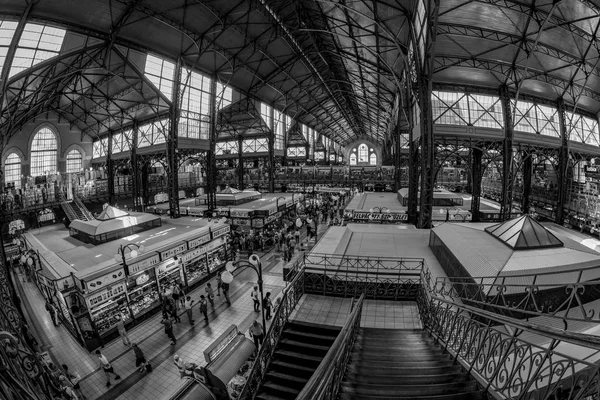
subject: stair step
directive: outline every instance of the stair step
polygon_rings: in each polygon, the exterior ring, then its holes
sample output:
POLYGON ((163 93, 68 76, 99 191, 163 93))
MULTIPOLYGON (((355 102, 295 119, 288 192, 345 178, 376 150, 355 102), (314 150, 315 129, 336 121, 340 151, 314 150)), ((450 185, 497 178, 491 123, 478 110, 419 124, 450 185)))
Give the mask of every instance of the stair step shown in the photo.
POLYGON ((385 386, 391 382, 400 385, 405 383, 413 385, 420 385, 437 384, 464 381, 466 373, 459 370, 438 374, 426 374, 420 375, 396 374, 392 371, 380 370, 356 371, 350 366, 344 378, 345 381, 358 384, 379 385, 385 386), (411 377, 405 381, 401 381, 397 378, 401 376, 411 377))
POLYGON ((356 395, 365 395, 404 396, 421 396, 425 395, 429 396, 460 392, 468 392, 476 389, 476 383, 473 381, 466 381, 464 382, 455 382, 438 384, 416 385, 405 384, 407 385, 398 384, 380 385, 359 384, 348 382, 342 382, 341 388, 344 393, 352 393, 356 395))
POLYGON ((342 328, 328 325, 317 324, 300 321, 291 321, 287 323, 286 329, 292 330, 300 332, 305 332, 322 335, 337 337, 342 328))
POLYGON ((269 380, 263 382, 261 388, 261 392, 266 392, 271 394, 285 396, 282 398, 294 398, 298 395, 300 391, 293 388, 288 387, 269 380))
POLYGON ((299 391, 303 388, 309 379, 310 377, 303 378, 276 371, 271 371, 266 373, 265 378, 267 380, 289 387, 297 388, 299 391))
POLYGON ((324 356, 327 352, 331 346, 327 346, 312 344, 306 342, 302 342, 289 339, 282 339, 279 345, 282 349, 285 348, 290 350, 297 349, 301 352, 309 353, 310 354, 314 353, 318 355, 324 356))
POLYGON ((274 359, 280 360, 287 361, 301 365, 305 367, 308 366, 316 369, 321 362, 324 357, 318 357, 295 352, 286 350, 276 350, 274 354, 274 359))
POLYGON ((391 337, 389 338, 398 337, 416 338, 419 337, 429 337, 426 331, 422 329, 393 329, 371 328, 361 328, 359 332, 364 335, 371 337, 391 337))
POLYGON ((445 354, 440 350, 436 351, 435 350, 417 351, 413 353, 389 351, 385 353, 374 351, 359 351, 353 352, 351 357, 355 359, 381 361, 427 361, 434 360, 438 357, 445 354))
POLYGON ((385 344, 381 343, 371 343, 357 342, 355 345, 355 352, 357 348, 358 349, 368 351, 377 351, 383 353, 388 353, 389 351, 400 352, 411 352, 425 350, 431 350, 442 351, 442 349, 433 344, 431 344, 420 342, 406 343, 408 342, 396 343, 386 341, 385 344))
POLYGON ((326 344, 330 346, 335 340, 336 336, 316 334, 311 332, 299 331, 291 329, 285 329, 282 334, 282 338, 289 338, 294 340, 298 340, 301 338, 307 338, 311 343, 320 344, 326 344))
MULTIPOLYGON (((397 394, 391 396, 377 395, 359 395, 352 393, 338 393, 338 400, 484 400, 485 398, 483 391, 474 391, 472 392, 463 392, 450 394, 434 395, 414 395, 404 396, 397 394)), ((264 399, 267 400, 276 400, 274 399, 264 399)))
POLYGON ((314 372, 314 368, 307 367, 279 360, 273 360, 268 368, 280 372, 290 372, 298 376, 304 376, 310 378, 314 372))
POLYGON ((283 397, 264 392, 260 392, 255 399, 258 400, 285 400, 289 397, 283 397))

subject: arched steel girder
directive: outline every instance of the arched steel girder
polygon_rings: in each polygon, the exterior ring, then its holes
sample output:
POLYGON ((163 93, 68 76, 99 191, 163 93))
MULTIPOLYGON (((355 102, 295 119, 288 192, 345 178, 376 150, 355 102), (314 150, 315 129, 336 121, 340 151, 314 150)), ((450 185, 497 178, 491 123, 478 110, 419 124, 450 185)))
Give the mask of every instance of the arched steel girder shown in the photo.
MULTIPOLYGON (((521 36, 481 28, 455 25, 452 24, 438 23, 438 35, 455 36, 461 36, 488 40, 501 43, 501 47, 514 45, 519 46, 526 52, 533 52, 534 41, 526 38, 523 42, 521 36)), ((586 74, 592 74, 600 78, 600 70, 591 63, 574 55, 568 53, 558 48, 538 43, 534 52, 555 58, 573 66, 581 65, 586 74)))
MULTIPOLYGON (((570 21, 564 19, 554 14, 552 15, 546 11, 535 7, 530 4, 520 0, 471 0, 468 2, 459 4, 455 7, 440 14, 441 16, 461 7, 466 4, 475 2, 478 3, 487 4, 501 8, 503 8, 529 15, 531 11, 531 15, 538 25, 547 19, 551 25, 544 30, 552 30, 558 28, 564 28, 573 34, 583 39, 588 42, 595 41, 595 39, 592 34, 577 26, 570 21)), ((589 18, 581 19, 577 22, 582 22, 583 20, 596 18, 596 16, 590 16, 589 18)))
MULTIPOLYGON (((458 67, 465 67, 486 70, 499 73, 505 76, 509 76, 514 70, 510 63, 495 61, 481 60, 465 57, 438 57, 435 58, 436 72, 455 66, 458 67)), ((566 81, 562 78, 554 77, 543 71, 538 71, 533 75, 528 76, 524 79, 531 80, 535 80, 553 85, 564 90, 576 89, 586 96, 596 101, 600 101, 600 93, 583 86, 583 85, 566 81)), ((570 95, 575 99, 578 95, 572 92, 570 95)))
MULTIPOLYGON (((181 24, 170 17, 147 6, 139 3, 135 5, 135 10, 143 13, 175 29, 189 38, 191 42, 195 43, 198 47, 199 51, 216 51, 220 53, 230 62, 233 67, 244 69, 264 84, 281 93, 279 89, 270 82, 266 81, 262 75, 255 69, 251 67, 244 61, 228 50, 218 45, 214 42, 181 24)), ((128 0, 116 0, 123 4, 129 4, 128 0)), ((330 126, 327 131, 331 132, 328 136, 332 137, 333 130, 330 126)), ((274 65, 278 68, 279 64, 269 56, 271 62, 275 61, 274 65)), ((344 127, 339 125, 338 129, 344 132, 344 127)), ((315 102, 319 103, 323 100, 313 99, 315 102)), ((266 57, 268 53, 265 51, 261 53, 266 57)), ((331 110, 324 109, 331 116, 331 110)), ((335 119, 331 117, 331 122, 335 119)), ((301 90, 306 91, 303 87, 301 90)))

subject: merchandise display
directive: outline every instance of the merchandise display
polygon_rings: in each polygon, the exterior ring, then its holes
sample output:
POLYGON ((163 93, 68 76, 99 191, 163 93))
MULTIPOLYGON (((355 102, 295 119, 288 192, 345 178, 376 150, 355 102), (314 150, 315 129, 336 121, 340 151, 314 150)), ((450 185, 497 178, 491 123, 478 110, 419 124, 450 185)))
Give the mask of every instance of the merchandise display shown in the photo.
POLYGON ((111 329, 117 321, 117 315, 121 316, 122 320, 126 323, 130 320, 130 314, 127 305, 124 293, 112 299, 95 308, 90 309, 90 314, 96 328, 97 332, 101 335, 111 329))
POLYGON ((134 318, 152 309, 160 302, 157 282, 153 270, 148 270, 128 280, 127 289, 130 308, 134 318))
POLYGON ((196 259, 191 261, 190 263, 185 266, 185 271, 187 279, 187 284, 190 286, 197 281, 208 274, 208 270, 207 266, 206 257, 202 256, 196 259))
POLYGON ((161 291, 165 291, 169 292, 174 284, 175 283, 180 281, 180 268, 178 267, 168 271, 164 273, 160 273, 158 277, 159 285, 161 291))

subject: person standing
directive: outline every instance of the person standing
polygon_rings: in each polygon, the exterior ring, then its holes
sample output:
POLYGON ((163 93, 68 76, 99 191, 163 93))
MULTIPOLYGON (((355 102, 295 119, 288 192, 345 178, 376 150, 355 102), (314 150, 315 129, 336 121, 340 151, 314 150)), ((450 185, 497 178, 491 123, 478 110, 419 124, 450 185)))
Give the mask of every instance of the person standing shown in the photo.
POLYGON ((231 305, 231 303, 228 292, 229 292, 229 283, 223 282, 222 282, 221 286, 225 300, 228 305, 231 305))
POLYGON ((194 325, 193 315, 193 311, 192 307, 194 302, 191 298, 191 296, 187 296, 184 305, 186 312, 190 325, 194 325))
POLYGON ((65 375, 71 385, 73 389, 79 397, 81 399, 85 400, 86 398, 82 391, 79 383, 81 379, 80 375, 75 372, 70 372, 69 367, 65 364, 63 364, 62 367, 65 373, 65 375))
POLYGON ((251 297, 254 303, 254 311, 256 312, 260 312, 260 297, 259 293, 258 286, 254 286, 253 290, 251 293, 251 297))
POLYGON ((162 320, 161 321, 161 322, 164 326, 165 332, 167 335, 171 340, 171 345, 175 345, 176 343, 176 339, 173 333, 173 324, 170 317, 168 316, 162 320))
POLYGON ((271 292, 267 292, 264 298, 263 305, 266 315, 265 317, 267 321, 271 319, 271 312, 273 304, 272 303, 271 296, 271 292))
POLYGON ((259 323, 258 320, 255 320, 249 330, 249 332, 253 339, 256 348, 256 352, 258 353, 259 347, 262 343, 264 337, 264 333, 262 324, 259 323))
POLYGON ((201 314, 203 314, 206 323, 208 323, 209 322, 207 313, 208 309, 208 306, 207 301, 204 295, 202 295, 200 296, 199 307, 201 314))
POLYGON ((131 345, 133 349, 136 361, 136 368, 137 366, 139 372, 144 372, 146 369, 147 361, 143 352, 138 346, 136 342, 131 345))
POLYGON ((48 312, 50 313, 52 321, 55 326, 58 326, 57 320, 56 309, 54 305, 49 301, 46 301, 45 307, 48 312))
POLYGON ((178 282, 174 282, 172 286, 172 297, 174 301, 174 307, 176 311, 178 311, 180 303, 180 296, 182 295, 179 284, 178 282))
POLYGON ((117 315, 116 317, 117 319, 116 326, 118 333, 122 340, 124 345, 129 346, 130 346, 130 340, 129 338, 121 315, 117 315))
POLYGON ((222 279, 220 274, 217 274, 216 278, 217 286, 216 284, 217 290, 217 296, 221 297, 220 296, 220 294, 222 287, 222 283, 223 285, 222 279))
POLYGON ((167 307, 168 307, 170 317, 173 319, 174 323, 178 323, 182 321, 181 320, 178 314, 177 309, 177 305, 176 307, 177 302, 170 302, 167 307))
POLYGON ((96 350, 95 354, 99 358, 103 370, 107 379, 106 387, 110 387, 111 385, 110 378, 111 374, 115 376, 114 377, 115 381, 121 379, 120 375, 119 375, 115 372, 113 367, 106 357, 99 351, 101 350, 96 350))
POLYGON ((210 281, 205 288, 206 296, 211 305, 211 306, 214 310, 214 291, 212 287, 210 281))

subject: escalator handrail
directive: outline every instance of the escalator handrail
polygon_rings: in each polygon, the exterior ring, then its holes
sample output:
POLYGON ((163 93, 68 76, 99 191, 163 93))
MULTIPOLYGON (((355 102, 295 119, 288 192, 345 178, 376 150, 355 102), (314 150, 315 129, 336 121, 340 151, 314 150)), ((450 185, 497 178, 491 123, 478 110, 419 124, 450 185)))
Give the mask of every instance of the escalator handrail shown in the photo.
POLYGON ((339 334, 329 350, 310 379, 296 398, 296 400, 302 400, 335 399, 340 386, 341 381, 345 373, 346 366, 360 325, 363 304, 365 297, 364 291, 355 304, 353 310, 339 334))

